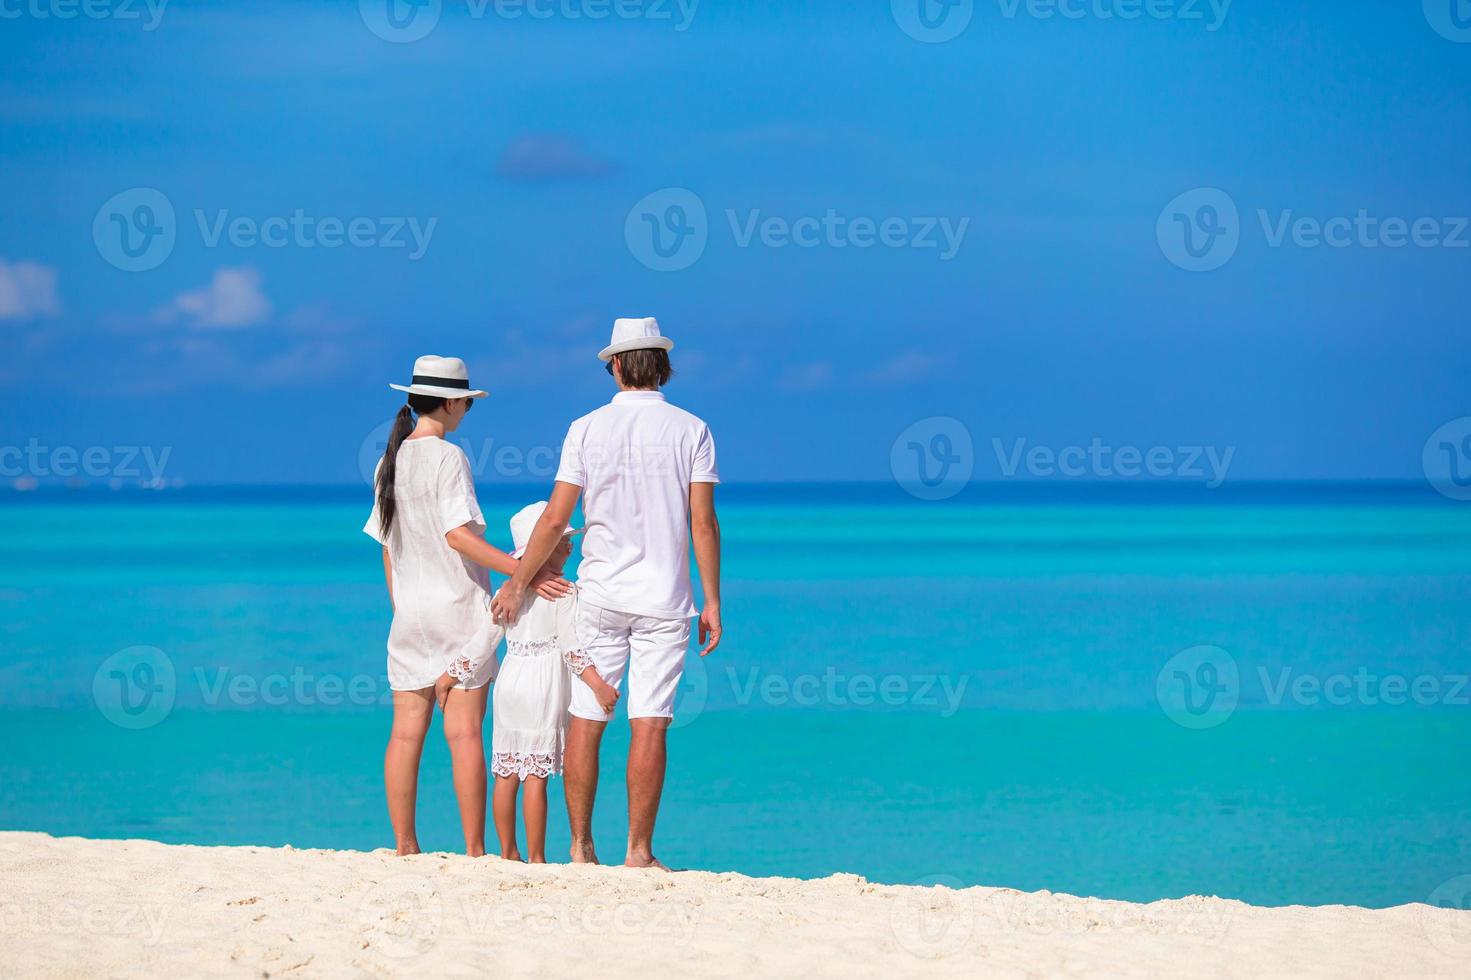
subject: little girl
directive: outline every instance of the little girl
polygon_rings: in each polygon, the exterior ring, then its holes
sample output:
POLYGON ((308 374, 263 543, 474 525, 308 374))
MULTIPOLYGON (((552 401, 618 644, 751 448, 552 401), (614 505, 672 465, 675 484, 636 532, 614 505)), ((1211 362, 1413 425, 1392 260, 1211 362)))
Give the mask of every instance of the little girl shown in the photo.
MULTIPOLYGON (((517 623, 506 632, 507 653, 494 686, 493 705, 492 773, 494 777, 493 814, 503 859, 522 860, 516 840, 516 798, 523 783, 522 813, 526 826, 529 862, 545 864, 545 836, 547 811, 546 778, 561 773, 570 695, 567 663, 587 665, 575 632, 576 594, 553 601, 529 594, 517 623)), ((515 548, 512 557, 521 558, 547 502, 541 501, 524 507, 509 521, 515 548)), ((609 712, 619 698, 617 690, 606 683, 589 664, 577 674, 609 712)), ((580 531, 567 528, 541 573, 558 577, 571 552, 571 537, 580 531)))

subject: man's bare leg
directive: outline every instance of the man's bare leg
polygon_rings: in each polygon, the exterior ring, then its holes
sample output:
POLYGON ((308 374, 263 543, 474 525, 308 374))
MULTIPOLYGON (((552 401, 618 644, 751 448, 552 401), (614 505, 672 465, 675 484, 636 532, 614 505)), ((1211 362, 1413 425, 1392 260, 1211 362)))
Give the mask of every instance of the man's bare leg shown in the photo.
POLYGON ((592 818, 598 781, 600 742, 607 724, 572 716, 569 722, 564 759, 564 793, 567 807, 571 837, 570 857, 572 862, 598 864, 592 834, 592 818))
POLYGON ((625 867, 669 869, 655 858, 652 851, 652 839, 665 776, 667 755, 666 739, 670 718, 636 718, 630 720, 631 735, 627 772, 629 831, 625 867))

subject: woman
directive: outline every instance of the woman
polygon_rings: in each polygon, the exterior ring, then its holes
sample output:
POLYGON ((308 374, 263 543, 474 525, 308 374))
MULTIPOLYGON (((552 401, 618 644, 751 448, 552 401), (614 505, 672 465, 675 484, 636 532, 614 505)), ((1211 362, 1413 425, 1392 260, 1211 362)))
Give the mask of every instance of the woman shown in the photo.
MULTIPOLYGON (((419 763, 435 704, 442 707, 467 855, 483 856, 487 781, 482 736, 487 694, 502 630, 491 621, 488 568, 509 576, 518 561, 484 541, 485 524, 475 494, 471 469, 464 451, 445 440, 485 391, 471 389, 463 360, 426 355, 416 360, 411 386, 390 385, 409 396, 395 420, 375 478, 376 504, 364 530, 382 545, 384 570, 394 612, 388 643, 388 675, 394 698, 394 719, 384 764, 388 806, 399 855, 419 853, 414 816, 419 763)), ((538 577, 538 593, 553 599, 570 592, 571 585, 550 571, 538 577)))

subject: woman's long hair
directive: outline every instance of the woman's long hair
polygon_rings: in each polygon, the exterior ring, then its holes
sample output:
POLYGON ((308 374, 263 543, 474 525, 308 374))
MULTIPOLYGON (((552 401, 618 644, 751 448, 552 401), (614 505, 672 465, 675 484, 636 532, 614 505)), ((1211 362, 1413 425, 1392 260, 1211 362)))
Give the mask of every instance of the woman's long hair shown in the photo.
POLYGON ((396 515, 395 482, 397 453, 403 442, 415 427, 415 414, 420 415, 430 414, 446 404, 446 398, 409 393, 407 402, 399 411, 392 426, 376 482, 376 494, 380 517, 380 532, 386 540, 396 515))

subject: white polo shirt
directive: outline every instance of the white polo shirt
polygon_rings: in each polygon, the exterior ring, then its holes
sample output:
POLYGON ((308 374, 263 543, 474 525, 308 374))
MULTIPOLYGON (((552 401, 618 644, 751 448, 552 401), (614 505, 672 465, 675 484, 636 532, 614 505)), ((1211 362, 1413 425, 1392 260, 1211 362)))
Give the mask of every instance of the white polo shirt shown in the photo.
POLYGON ((566 435, 556 480, 582 487, 586 528, 577 583, 585 601, 613 611, 666 619, 685 619, 697 614, 690 583, 689 491, 691 483, 719 483, 715 447, 708 426, 696 416, 668 403, 660 391, 621 391, 608 404, 573 422, 566 435))

